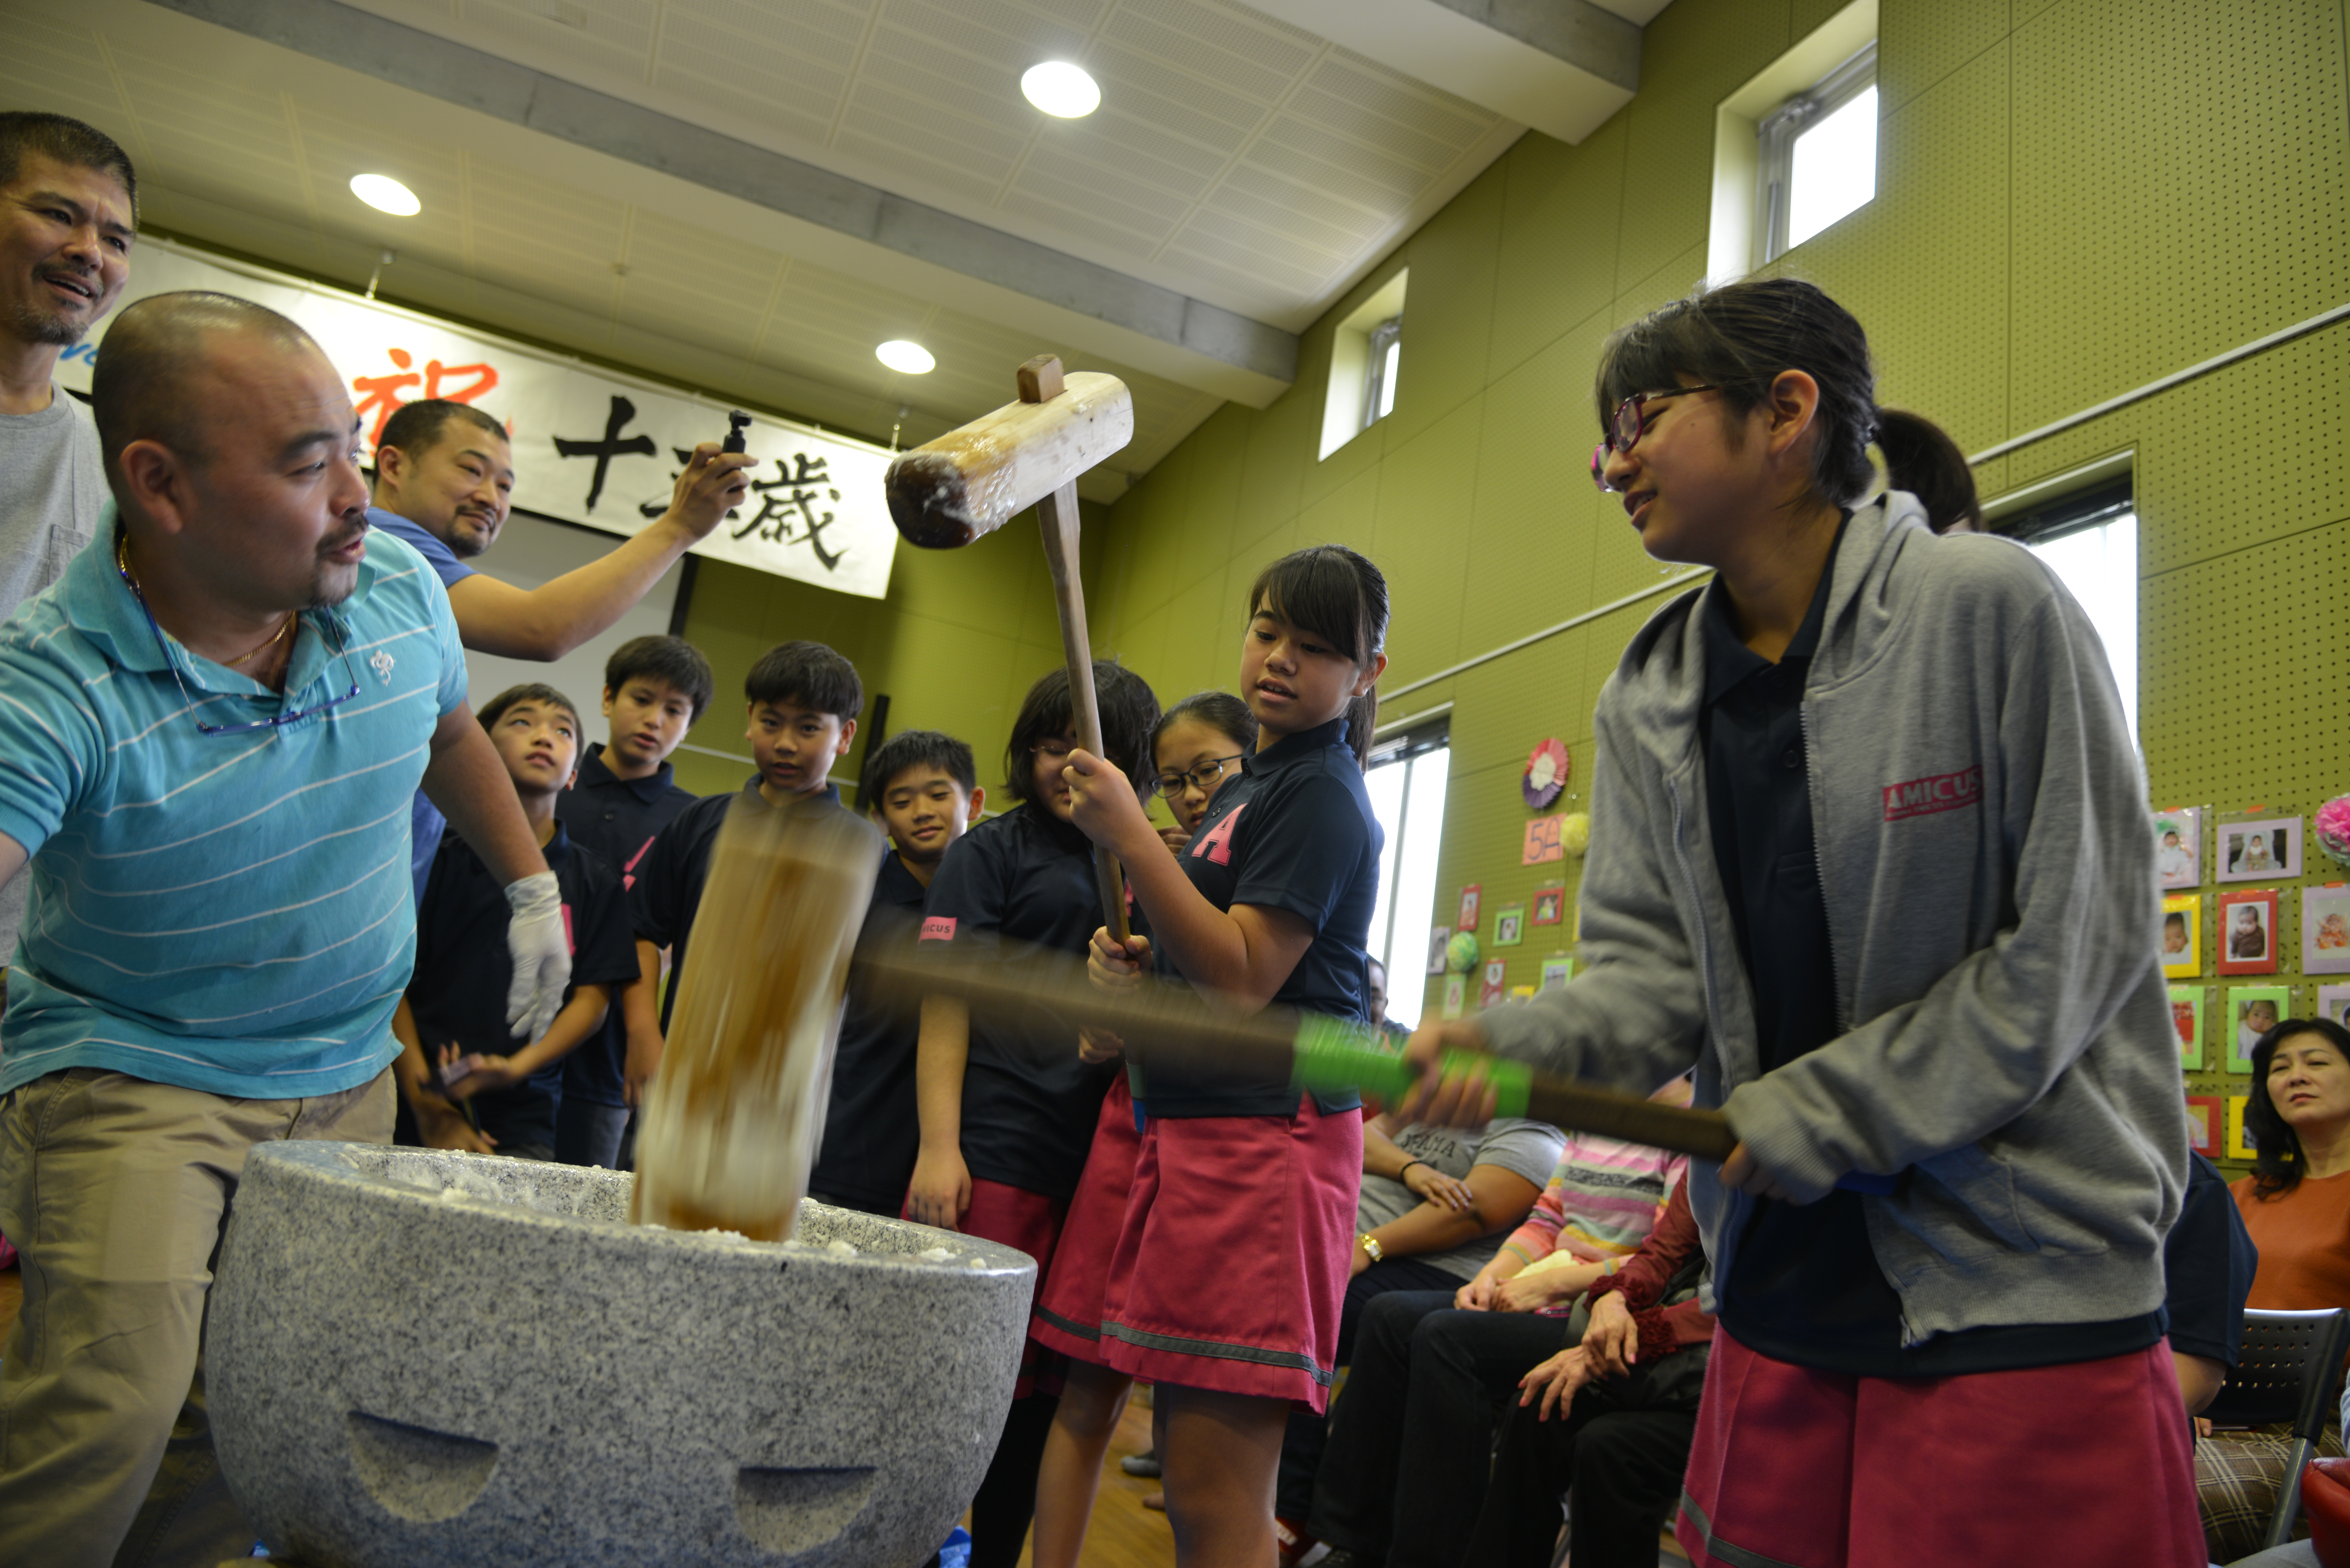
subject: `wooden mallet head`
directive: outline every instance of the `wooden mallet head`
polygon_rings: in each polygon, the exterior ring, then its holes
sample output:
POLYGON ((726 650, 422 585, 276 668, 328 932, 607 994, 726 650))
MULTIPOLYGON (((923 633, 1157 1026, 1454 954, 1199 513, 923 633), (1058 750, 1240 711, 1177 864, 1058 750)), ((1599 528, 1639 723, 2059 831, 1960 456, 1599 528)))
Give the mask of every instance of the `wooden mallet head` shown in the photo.
POLYGON ((889 511, 903 538, 919 547, 945 549, 965 545, 1058 491, 1130 441, 1133 432, 1132 398, 1122 380, 1104 373, 1063 373, 1058 359, 1042 356, 1020 368, 1021 399, 892 460, 884 480, 889 511))

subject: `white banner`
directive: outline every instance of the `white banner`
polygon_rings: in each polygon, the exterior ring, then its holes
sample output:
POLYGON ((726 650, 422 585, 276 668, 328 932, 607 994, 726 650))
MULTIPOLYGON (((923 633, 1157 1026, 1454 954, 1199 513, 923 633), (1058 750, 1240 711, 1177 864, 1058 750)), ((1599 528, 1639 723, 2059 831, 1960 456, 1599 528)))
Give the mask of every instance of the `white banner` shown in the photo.
MULTIPOLYGON (((265 304, 302 324, 348 379, 369 452, 391 413, 403 402, 435 396, 469 403, 504 423, 514 445, 517 507, 627 536, 666 510, 675 475, 693 445, 726 436, 726 406, 669 390, 327 287, 209 258, 166 241, 140 242, 120 306, 154 294, 195 289, 223 292, 265 304)), ((856 595, 884 597, 899 535, 887 512, 882 480, 890 454, 866 443, 762 416, 747 431, 747 452, 758 459, 748 503, 730 514, 694 553, 856 595)), ((60 358, 57 380, 86 393, 107 322, 60 358)))

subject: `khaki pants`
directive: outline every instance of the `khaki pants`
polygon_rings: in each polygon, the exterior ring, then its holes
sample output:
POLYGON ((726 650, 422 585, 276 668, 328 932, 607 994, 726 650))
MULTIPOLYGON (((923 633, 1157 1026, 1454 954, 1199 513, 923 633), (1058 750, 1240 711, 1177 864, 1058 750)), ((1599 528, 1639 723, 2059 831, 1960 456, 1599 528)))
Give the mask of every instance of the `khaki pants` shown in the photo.
POLYGON ((0 1103, 0 1227, 22 1253, 24 1306, 0 1358, 0 1563, 56 1568, 204 1568, 249 1553, 255 1540, 218 1475, 206 1419, 199 1358, 204 1307, 224 1225, 250 1147, 286 1137, 388 1143, 395 1107, 390 1070, 356 1090, 307 1099, 240 1100, 85 1067, 52 1074, 20 1086, 0 1103))

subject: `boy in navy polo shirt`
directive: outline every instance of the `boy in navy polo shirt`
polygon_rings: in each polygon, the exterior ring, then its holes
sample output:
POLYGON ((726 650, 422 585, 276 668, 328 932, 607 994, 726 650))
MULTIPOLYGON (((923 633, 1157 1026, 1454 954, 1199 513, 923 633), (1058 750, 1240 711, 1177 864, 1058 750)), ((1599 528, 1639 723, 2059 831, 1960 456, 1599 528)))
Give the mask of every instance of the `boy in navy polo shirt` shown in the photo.
MULTIPOLYGON (((892 1218, 899 1216, 920 1145, 915 1075, 920 999, 869 985, 853 970, 838 1039, 823 1142, 810 1178, 810 1195, 821 1201, 892 1218)), ((909 731, 894 736, 868 757, 858 793, 890 840, 856 947, 859 959, 877 953, 910 954, 918 939, 927 889, 948 848, 979 818, 985 798, 969 744, 936 731, 909 731)))
POLYGON ((573 845, 555 814, 556 796, 575 775, 579 724, 575 705, 550 686, 512 687, 485 704, 479 718, 504 763, 560 890, 565 924, 573 948, 573 989, 544 1035, 509 1054, 504 999, 511 969, 504 936, 509 909, 496 879, 472 847, 453 833, 445 835, 435 857, 419 916, 415 975, 395 1014, 392 1028, 403 1049, 395 1069, 403 1092, 402 1142, 551 1159, 562 1058, 600 1030, 612 988, 637 972, 619 876, 594 854, 573 845))
POLYGON ((810 640, 782 643, 761 657, 744 679, 749 719, 746 737, 758 772, 737 794, 702 797, 677 815, 642 858, 628 893, 641 982, 622 993, 631 1081, 648 1082, 659 1065, 693 919, 708 877, 712 845, 731 809, 817 814, 845 812, 829 770, 850 747, 863 700, 861 681, 853 665, 831 648, 810 640), (656 1011, 664 949, 671 953, 671 984, 656 1011))
MULTIPOLYGON (((707 659, 682 638, 647 636, 625 641, 607 660, 602 706, 610 740, 589 746, 574 783, 556 800, 556 814, 574 841, 619 870, 625 889, 660 832, 697 797, 675 784, 668 759, 707 707, 714 693, 714 678, 707 659)), ((616 997, 598 1034, 565 1059, 555 1144, 556 1158, 563 1163, 618 1167, 629 1108, 640 1096, 644 1080, 626 1075, 625 1000, 616 997)))

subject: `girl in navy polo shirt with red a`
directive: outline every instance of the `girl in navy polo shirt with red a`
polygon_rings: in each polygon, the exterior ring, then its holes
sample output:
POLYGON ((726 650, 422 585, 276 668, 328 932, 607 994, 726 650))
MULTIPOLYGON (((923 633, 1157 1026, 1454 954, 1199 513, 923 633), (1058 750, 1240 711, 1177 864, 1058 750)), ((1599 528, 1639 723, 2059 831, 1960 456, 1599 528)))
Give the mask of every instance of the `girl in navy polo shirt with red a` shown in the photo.
MULTIPOLYGON (((1300 1095, 1279 1063, 1256 1081, 1193 1073, 1165 1058, 1148 1065, 1143 1096, 1145 1127, 1103 1294, 1098 1360, 1112 1370, 1153 1382, 1168 1418, 1162 1468, 1179 1563, 1191 1568, 1274 1561, 1274 1487, 1281 1441, 1293 1404, 1326 1408, 1349 1262, 1363 1138, 1357 1097, 1300 1095)), ((1076 825, 1121 857, 1153 937, 1120 943, 1097 931, 1091 963, 1106 984, 1130 979, 1145 960, 1244 1011, 1278 1003, 1365 1021, 1366 939, 1376 901, 1382 836, 1363 783, 1388 614, 1387 584, 1372 563, 1344 546, 1323 545, 1271 565, 1251 588, 1239 689, 1261 724, 1256 751, 1220 790, 1186 852, 1170 861, 1119 770, 1080 751, 1069 759, 1076 825)))

